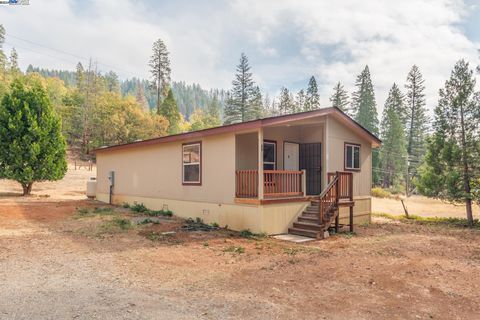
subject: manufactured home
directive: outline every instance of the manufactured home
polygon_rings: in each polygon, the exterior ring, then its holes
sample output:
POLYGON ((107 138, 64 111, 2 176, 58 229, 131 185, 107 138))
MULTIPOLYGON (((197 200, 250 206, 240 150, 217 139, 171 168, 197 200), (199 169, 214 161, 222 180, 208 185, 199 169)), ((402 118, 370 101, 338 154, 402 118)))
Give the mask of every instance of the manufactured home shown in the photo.
POLYGON ((278 234, 287 233, 322 238, 329 227, 353 226, 370 220, 371 209, 372 149, 380 146, 380 140, 337 108, 325 108, 317 110, 289 115, 278 116, 169 136, 101 148, 96 150, 97 164, 97 187, 96 196, 98 200, 115 204, 140 202, 151 209, 167 209, 182 217, 200 218, 207 223, 216 223, 234 230, 248 229, 256 233, 278 234))

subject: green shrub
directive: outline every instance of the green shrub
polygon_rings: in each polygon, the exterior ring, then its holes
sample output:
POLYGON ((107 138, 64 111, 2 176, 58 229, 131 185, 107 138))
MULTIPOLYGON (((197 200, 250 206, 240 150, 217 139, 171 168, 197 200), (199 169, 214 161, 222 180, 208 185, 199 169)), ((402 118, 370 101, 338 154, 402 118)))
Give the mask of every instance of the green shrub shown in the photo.
POLYGON ((142 203, 140 203, 134 202, 134 204, 129 208, 133 211, 139 213, 147 212, 148 210, 148 208, 142 203))
POLYGON ((247 229, 240 231, 239 236, 244 238, 253 239, 257 239, 266 237, 268 235, 265 233, 254 233, 249 230, 250 229, 247 229))
POLYGON ((391 197, 391 193, 388 191, 379 187, 376 187, 371 189, 371 194, 373 197, 382 198, 389 198, 391 197))
POLYGON ((156 224, 160 224, 160 222, 156 220, 153 220, 149 218, 147 218, 143 220, 138 222, 138 224, 151 224, 149 223, 156 224))
POLYGON ((125 201, 122 205, 123 208, 130 208, 130 204, 126 202, 125 201))
POLYGON ((124 230, 128 230, 132 228, 133 226, 130 220, 122 218, 116 217, 112 220, 112 221, 114 225, 115 225, 121 229, 124 230))

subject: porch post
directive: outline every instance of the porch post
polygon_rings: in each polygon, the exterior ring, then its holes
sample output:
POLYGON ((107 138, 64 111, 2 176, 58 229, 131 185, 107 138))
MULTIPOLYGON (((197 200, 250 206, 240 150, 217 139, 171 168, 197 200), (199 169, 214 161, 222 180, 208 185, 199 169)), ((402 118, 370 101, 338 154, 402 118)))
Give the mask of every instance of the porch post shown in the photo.
POLYGON ((264 179, 263 166, 264 168, 263 161, 263 128, 260 128, 258 132, 258 199, 263 199, 264 197, 264 179))
POLYGON ((303 193, 303 195, 305 198, 307 194, 306 187, 306 170, 304 169, 300 170, 302 171, 301 181, 301 185, 303 193))

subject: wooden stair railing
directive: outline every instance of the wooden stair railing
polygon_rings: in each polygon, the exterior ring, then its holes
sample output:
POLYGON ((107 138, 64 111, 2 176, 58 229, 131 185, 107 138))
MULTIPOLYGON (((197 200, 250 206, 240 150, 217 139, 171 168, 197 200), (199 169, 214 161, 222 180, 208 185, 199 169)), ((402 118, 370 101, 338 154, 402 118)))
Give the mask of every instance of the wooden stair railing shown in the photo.
POLYGON ((299 217, 297 222, 293 223, 293 228, 289 228, 289 233, 299 235, 320 239, 324 237, 325 232, 329 229, 332 223, 335 222, 335 230, 338 231, 339 225, 339 208, 345 206, 350 208, 350 231, 353 231, 353 174, 350 172, 337 172, 333 173, 328 173, 328 183, 326 187, 319 196, 317 200, 312 201, 311 203, 299 217))

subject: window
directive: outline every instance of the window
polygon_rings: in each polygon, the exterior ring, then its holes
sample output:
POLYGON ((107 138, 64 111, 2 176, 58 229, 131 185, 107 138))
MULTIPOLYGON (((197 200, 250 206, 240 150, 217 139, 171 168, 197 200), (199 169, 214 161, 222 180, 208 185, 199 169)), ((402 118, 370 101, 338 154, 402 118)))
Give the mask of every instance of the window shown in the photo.
POLYGON ((345 170, 360 170, 360 145, 356 144, 345 143, 345 170))
POLYGON ((264 170, 275 170, 276 168, 276 142, 274 141, 264 141, 263 146, 263 154, 264 170))
POLYGON ((182 180, 183 184, 196 185, 201 185, 201 142, 195 142, 197 143, 184 144, 182 152, 183 159, 182 172, 182 180))

